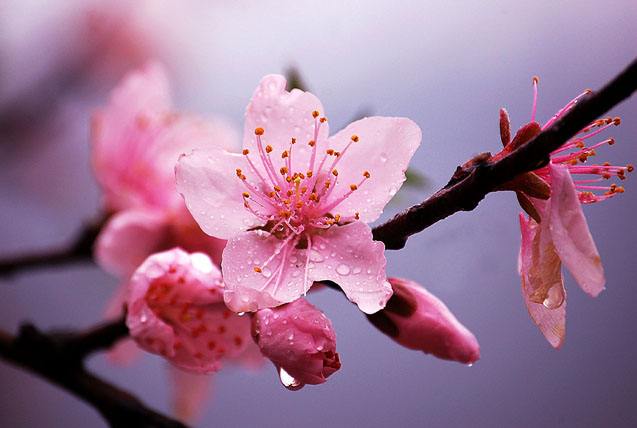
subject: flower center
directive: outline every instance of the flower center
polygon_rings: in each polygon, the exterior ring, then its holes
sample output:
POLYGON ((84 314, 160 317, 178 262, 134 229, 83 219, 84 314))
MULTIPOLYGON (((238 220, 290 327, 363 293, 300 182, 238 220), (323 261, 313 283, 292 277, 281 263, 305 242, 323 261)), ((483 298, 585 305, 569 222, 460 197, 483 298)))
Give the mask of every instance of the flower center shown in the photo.
POLYGON ((296 161, 294 148, 300 143, 295 138, 291 138, 289 148, 278 154, 273 153, 272 146, 263 144, 261 137, 266 131, 262 128, 255 128, 256 145, 258 153, 254 156, 247 148, 242 151, 249 166, 249 178, 242 169, 236 169, 236 175, 244 184, 247 190, 243 192, 244 207, 264 222, 263 228, 278 238, 283 240, 309 233, 313 230, 328 228, 335 224, 342 224, 358 220, 358 213, 345 217, 333 211, 372 176, 368 171, 362 171, 361 179, 356 183, 340 183, 337 167, 352 144, 359 143, 359 136, 352 135, 346 146, 340 152, 330 148, 319 148, 317 143, 321 125, 328 120, 324 117, 319 117, 319 112, 315 110, 312 114, 314 121, 313 139, 306 143, 312 148, 308 162, 296 161))

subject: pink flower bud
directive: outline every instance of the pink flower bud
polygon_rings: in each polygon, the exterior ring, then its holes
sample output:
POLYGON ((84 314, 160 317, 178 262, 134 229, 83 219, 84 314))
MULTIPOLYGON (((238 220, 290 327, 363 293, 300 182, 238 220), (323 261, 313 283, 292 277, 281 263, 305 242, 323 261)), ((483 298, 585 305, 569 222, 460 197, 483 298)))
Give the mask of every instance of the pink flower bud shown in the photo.
POLYGON ((140 347, 150 352, 161 355, 180 368, 201 373, 211 372, 220 369, 220 358, 238 356, 249 345, 250 323, 247 317, 239 317, 227 309, 223 301, 223 288, 220 271, 204 253, 188 253, 176 248, 172 250, 152 255, 137 269, 130 280, 127 299, 127 323, 131 335, 140 347))
POLYGON ((439 358, 456 361, 470 365, 479 359, 479 345, 474 335, 458 321, 444 303, 413 281, 397 278, 388 278, 395 292, 384 309, 376 314, 368 315, 368 319, 380 330, 405 347, 431 354, 439 358))
POLYGON ((320 311, 302 298, 288 304, 274 308, 260 310, 254 314, 252 324, 253 337, 264 355, 268 357, 280 371, 281 382, 289 389, 298 389, 305 384, 320 384, 325 382, 328 377, 340 368, 339 356, 336 352, 336 338, 330 320, 320 311))

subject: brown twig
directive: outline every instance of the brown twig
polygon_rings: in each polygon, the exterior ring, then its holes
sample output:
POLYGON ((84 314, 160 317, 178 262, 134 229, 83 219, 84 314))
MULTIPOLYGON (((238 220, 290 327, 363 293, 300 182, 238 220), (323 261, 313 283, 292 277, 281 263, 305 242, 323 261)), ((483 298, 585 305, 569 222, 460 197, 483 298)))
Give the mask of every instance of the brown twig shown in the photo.
POLYGON ((112 427, 132 427, 186 428, 184 424, 154 411, 146 406, 138 399, 127 392, 108 383, 84 368, 84 359, 93 352, 107 348, 128 334, 128 330, 122 318, 79 333, 69 332, 56 332, 44 333, 31 325, 23 325, 16 337, 0 330, 0 357, 38 375, 63 388, 95 407, 112 427))
POLYGON ((531 171, 547 163, 551 152, 562 146, 565 142, 590 123, 627 98, 637 89, 637 58, 621 73, 599 91, 584 98, 571 110, 559 120, 526 144, 500 160, 491 162, 487 157, 478 158, 468 170, 459 169, 448 184, 425 201, 397 215, 390 220, 374 229, 373 234, 375 240, 384 242, 387 249, 400 249, 404 247, 408 237, 457 212, 473 210, 486 195, 520 174, 531 171))
POLYGON ((12 275, 23 270, 64 265, 72 263, 90 262, 92 258, 93 245, 101 229, 107 220, 107 216, 103 216, 98 220, 87 224, 79 232, 70 245, 64 246, 57 249, 43 251, 38 253, 34 253, 14 256, 0 260, 0 277, 4 277, 12 275))

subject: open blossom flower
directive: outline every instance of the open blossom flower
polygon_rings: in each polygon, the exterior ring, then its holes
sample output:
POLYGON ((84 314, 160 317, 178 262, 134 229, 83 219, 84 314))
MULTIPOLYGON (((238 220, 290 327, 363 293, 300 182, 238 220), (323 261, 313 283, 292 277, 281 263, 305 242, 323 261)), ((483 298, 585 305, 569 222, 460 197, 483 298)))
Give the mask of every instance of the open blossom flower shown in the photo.
MULTIPOLYGON (((579 285, 587 293, 595 298, 605 287, 605 278, 600 256, 591 235, 581 205, 603 201, 623 192, 623 188, 614 184, 606 185, 602 182, 613 177, 624 179, 626 173, 633 170, 632 166, 616 166, 608 164, 589 164, 587 159, 594 155, 597 148, 615 143, 611 137, 595 143, 588 142, 611 126, 620 124, 619 118, 599 119, 581 130, 578 134, 552 153, 549 164, 534 171, 518 182, 515 189, 522 206, 529 216, 520 215, 522 241, 519 260, 519 269, 522 280, 522 290, 526 305, 533 320, 553 347, 560 347, 565 337, 565 315, 566 297, 561 268, 563 263, 579 285), (541 188, 546 186, 548 193, 541 188)), ((505 110, 501 111, 502 140, 505 153, 525 143, 550 126, 573 107, 589 90, 581 94, 570 102, 542 126, 535 121, 538 79, 534 78, 534 98, 531 122, 521 128, 513 140, 509 143, 509 121, 505 110)))
POLYGON ((178 246, 194 251, 203 251, 215 256, 217 264, 224 243, 203 234, 188 212, 175 187, 174 166, 180 154, 198 147, 230 147, 235 140, 234 133, 220 121, 205 121, 197 117, 176 114, 172 110, 167 77, 160 65, 152 63, 128 75, 112 93, 109 104, 94 115, 91 138, 92 148, 92 163, 95 175, 104 192, 104 205, 113 215, 98 238, 95 251, 98 263, 106 270, 120 277, 127 278, 145 258, 154 252, 178 246))
POLYGON ((293 301, 307 292, 314 281, 331 280, 340 285, 349 299, 357 304, 362 311, 372 313, 382 308, 391 294, 391 287, 386 281, 383 243, 373 241, 370 227, 366 224, 378 218, 387 202, 398 190, 405 178, 404 172, 421 139, 420 128, 406 118, 372 117, 356 121, 332 137, 328 137, 328 124, 320 101, 311 93, 295 90, 287 93, 285 78, 270 74, 262 79, 247 107, 242 154, 236 154, 217 148, 198 150, 181 158, 177 167, 177 185, 194 217, 205 232, 220 239, 229 239, 223 254, 222 268, 226 287, 224 298, 233 311, 253 311, 293 301))
POLYGON ((127 301, 127 325, 133 338, 143 349, 163 356, 176 366, 193 372, 206 373, 219 370, 221 358, 235 357, 244 352, 250 341, 250 320, 246 317, 240 317, 227 309, 223 301, 223 286, 220 272, 204 253, 187 253, 178 248, 152 255, 136 270, 130 280, 127 301))
POLYGON ((307 384, 320 384, 325 382, 327 378, 338 370, 341 366, 338 353, 336 353, 336 338, 331 323, 327 317, 304 299, 300 298, 293 302, 279 307, 257 311, 252 318, 252 330, 254 338, 262 353, 272 361, 279 371, 281 381, 288 389, 298 389, 307 384))
POLYGON ((474 364, 480 357, 480 350, 478 342, 474 335, 463 325, 456 318, 444 303, 417 283, 406 279, 396 278, 387 278, 393 287, 394 293, 383 310, 368 316, 369 320, 379 329, 398 343, 410 349, 419 350, 442 359, 457 361, 466 364, 474 364))

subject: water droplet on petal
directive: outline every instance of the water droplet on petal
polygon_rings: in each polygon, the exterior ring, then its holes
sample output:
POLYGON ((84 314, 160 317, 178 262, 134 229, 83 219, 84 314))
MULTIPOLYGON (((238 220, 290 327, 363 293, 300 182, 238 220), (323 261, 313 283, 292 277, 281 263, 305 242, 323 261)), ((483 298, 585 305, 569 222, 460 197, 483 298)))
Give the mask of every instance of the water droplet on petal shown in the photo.
POLYGON ((310 255, 310 260, 314 262, 320 262, 324 261, 324 258, 321 253, 312 249, 310 255))
POLYGON ((555 309, 560 307, 563 303, 565 298, 564 293, 564 288, 560 285, 556 285, 552 287, 548 290, 547 297, 544 299, 543 304, 547 309, 555 309))
POLYGON ((344 276, 349 274, 350 272, 350 267, 344 264, 341 264, 337 267, 336 272, 339 274, 344 276))
POLYGON ((271 270, 269 268, 265 267, 264 267, 261 272, 264 277, 269 278, 272 274, 271 270))
POLYGON ((361 268, 357 266, 357 267, 354 268, 352 272, 354 273, 352 274, 357 274, 361 273, 362 268, 361 270, 361 268))
POLYGON ((306 385, 293 377, 282 368, 279 368, 279 378, 283 386, 287 389, 293 391, 299 390, 306 385))
POLYGON ((246 312, 240 312, 236 314, 241 317, 242 316, 244 316, 246 312))

